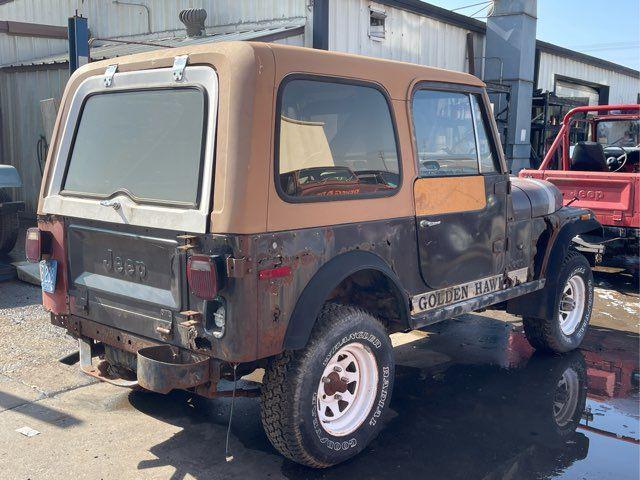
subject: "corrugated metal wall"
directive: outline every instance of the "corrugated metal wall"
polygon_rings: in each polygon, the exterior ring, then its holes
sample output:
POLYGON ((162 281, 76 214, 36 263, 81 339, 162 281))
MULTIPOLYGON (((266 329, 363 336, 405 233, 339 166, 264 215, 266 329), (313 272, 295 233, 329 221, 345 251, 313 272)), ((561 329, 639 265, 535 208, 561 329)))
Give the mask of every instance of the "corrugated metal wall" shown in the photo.
POLYGON ((295 46, 301 47, 305 46, 305 35, 296 35, 298 36, 293 36, 282 39, 277 40, 272 43, 295 46))
POLYGON ((59 69, 5 73, 0 70, 0 136, 1 141, 0 162, 15 165, 21 176, 25 188, 13 191, 14 198, 25 201, 27 212, 35 213, 37 205, 37 194, 40 187, 41 175, 37 160, 37 144, 40 136, 44 134, 39 100, 59 97, 69 77, 67 68, 59 69))
POLYGON ((564 57, 541 51, 537 87, 549 91, 554 91, 555 85, 555 74, 576 79, 610 86, 609 103, 636 103, 640 89, 640 78, 622 74, 603 68, 584 63, 564 57))
POLYGON ((466 38, 467 30, 433 19, 418 15, 414 13, 364 0, 331 0, 329 8, 329 49, 332 50, 416 63, 466 72, 468 68, 466 57, 466 38), (370 6, 386 11, 386 38, 382 41, 372 40, 368 35, 370 6))
MULTIPOLYGON (((134 0, 125 0, 130 3, 143 3, 148 7, 149 16, 145 7, 120 4, 110 0, 16 0, 0 5, 0 20, 9 20, 62 26, 66 27, 68 17, 73 15, 76 10, 89 19, 89 27, 93 36, 102 38, 141 35, 148 35, 149 21, 152 32, 184 29, 178 18, 179 11, 186 8, 205 8, 208 12, 206 26, 236 25, 248 22, 252 23, 284 19, 305 17, 307 13, 307 0, 145 0, 141 2, 134 0)), ((0 34, 0 64, 4 64, 41 57, 66 51, 67 47, 66 40, 23 37, 0 34)))
MULTIPOLYGON (((205 8, 208 13, 206 23, 207 27, 251 28, 250 24, 262 27, 295 18, 305 18, 309 13, 308 0, 143 0, 122 0, 131 3, 143 3, 149 7, 150 19, 144 7, 118 4, 110 0, 15 0, 0 6, 0 20, 7 20, 63 26, 67 26, 67 18, 77 11, 88 18, 91 32, 93 37, 128 37, 148 34, 149 20, 152 32, 162 32, 183 30, 183 25, 178 18, 179 11, 186 8, 205 8)), ((14 164, 22 177, 24 188, 13 191, 17 199, 25 200, 27 213, 35 212, 41 176, 37 163, 37 141, 44 134, 39 103, 44 98, 60 98, 68 77, 67 67, 59 69, 14 71, 0 71, 0 162, 14 164)), ((29 60, 67 51, 67 41, 0 34, 0 64, 29 60)), ((303 35, 278 41, 286 44, 303 45, 305 41, 303 35)))

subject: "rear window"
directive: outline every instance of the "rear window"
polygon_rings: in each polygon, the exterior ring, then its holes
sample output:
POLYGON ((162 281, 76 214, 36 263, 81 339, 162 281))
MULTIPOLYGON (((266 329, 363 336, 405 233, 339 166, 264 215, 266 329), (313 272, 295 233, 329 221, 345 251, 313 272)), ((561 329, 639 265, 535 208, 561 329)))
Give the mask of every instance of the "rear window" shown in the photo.
POLYGON ((285 83, 281 91, 279 109, 280 113, 279 124, 278 175, 279 191, 286 197, 300 201, 376 196, 395 193, 400 183, 400 171, 394 127, 387 99, 376 87, 316 80, 294 79, 285 83))
POLYGON ((198 198, 203 150, 206 103, 204 92, 195 88, 180 88, 114 92, 93 95, 87 98, 82 110, 69 159, 67 172, 62 192, 97 197, 108 197, 117 193, 126 194, 136 202, 161 202, 192 206, 197 204, 198 198))

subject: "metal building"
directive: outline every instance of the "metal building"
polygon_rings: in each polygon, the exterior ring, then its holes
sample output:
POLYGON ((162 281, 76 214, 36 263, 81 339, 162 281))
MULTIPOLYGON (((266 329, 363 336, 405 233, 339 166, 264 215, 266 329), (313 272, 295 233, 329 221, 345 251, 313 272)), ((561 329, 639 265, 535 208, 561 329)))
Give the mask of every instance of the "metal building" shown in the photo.
MULTIPOLYGON (((67 18, 77 13, 88 18, 91 38, 91 60, 110 58, 159 47, 121 43, 126 40, 173 46, 189 43, 238 39, 257 39, 380 57, 469 72, 484 78, 485 71, 500 69, 501 58, 487 58, 485 42, 487 25, 483 22, 416 0, 122 0, 100 1, 76 0, 5 0, 0 3, 0 162, 16 165, 26 187, 15 195, 27 202, 27 212, 33 215, 40 179, 38 158, 46 136, 39 102, 46 98, 59 98, 68 77, 68 67, 66 30, 67 18), (198 7, 207 10, 205 37, 188 38, 178 16, 179 10, 198 7)), ((550 91, 566 97, 587 97, 591 103, 636 103, 640 94, 640 72, 629 68, 537 40, 534 62, 534 88, 550 91)))

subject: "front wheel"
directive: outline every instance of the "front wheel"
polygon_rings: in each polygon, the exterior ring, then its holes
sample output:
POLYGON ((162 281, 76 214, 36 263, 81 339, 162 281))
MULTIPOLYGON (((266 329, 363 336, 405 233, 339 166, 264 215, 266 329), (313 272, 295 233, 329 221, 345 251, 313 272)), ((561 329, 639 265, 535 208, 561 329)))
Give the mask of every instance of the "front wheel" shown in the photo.
POLYGON ((261 415, 263 425, 269 439, 276 449, 286 457, 298 463, 317 468, 327 467, 344 461, 356 455, 376 436, 382 424, 382 417, 390 402, 394 373, 393 349, 385 329, 379 321, 361 309, 337 304, 327 304, 319 316, 307 346, 300 350, 284 352, 272 360, 266 370, 261 395, 261 415))
POLYGON ((525 334, 530 344, 538 350, 549 351, 557 353, 564 353, 578 348, 585 337, 592 311, 594 290, 592 273, 589 263, 583 255, 571 249, 565 258, 559 274, 558 280, 555 284, 555 292, 551 297, 554 304, 553 314, 551 318, 543 319, 524 317, 523 322, 525 334))

